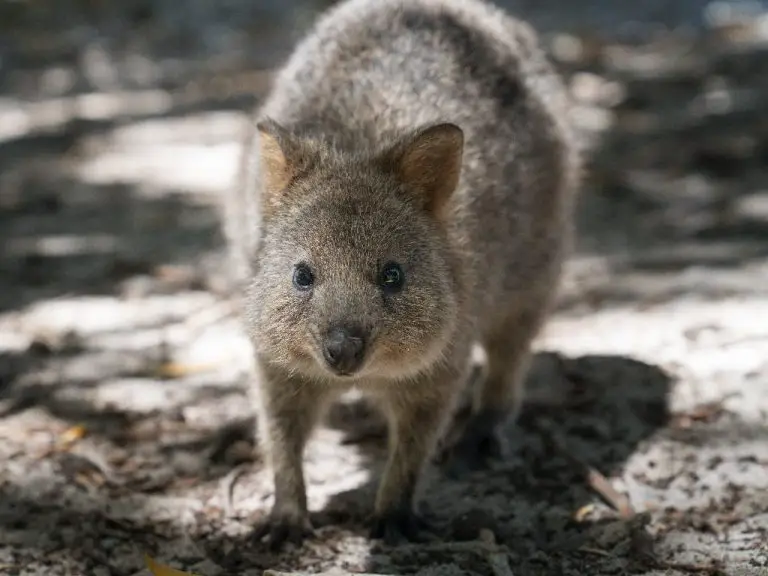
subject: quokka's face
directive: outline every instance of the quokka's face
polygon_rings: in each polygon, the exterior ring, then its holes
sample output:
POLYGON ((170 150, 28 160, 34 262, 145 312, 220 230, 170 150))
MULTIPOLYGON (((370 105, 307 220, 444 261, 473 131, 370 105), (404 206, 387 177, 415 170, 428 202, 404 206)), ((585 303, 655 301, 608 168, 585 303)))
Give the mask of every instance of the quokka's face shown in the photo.
POLYGON ((455 277, 445 239, 433 218, 399 198, 361 185, 355 193, 344 192, 325 181, 326 193, 292 208, 270 223, 258 256, 257 273, 249 293, 249 327, 259 352, 289 369, 315 377, 341 378, 409 378, 439 359, 453 330, 457 309, 455 277))

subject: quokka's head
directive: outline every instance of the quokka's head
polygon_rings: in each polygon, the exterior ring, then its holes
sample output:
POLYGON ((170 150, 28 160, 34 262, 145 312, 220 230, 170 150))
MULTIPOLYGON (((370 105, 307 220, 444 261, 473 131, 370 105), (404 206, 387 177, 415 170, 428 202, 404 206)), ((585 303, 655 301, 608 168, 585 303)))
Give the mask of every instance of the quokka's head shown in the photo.
POLYGON ((254 277, 247 294, 246 322, 258 354, 288 370, 316 378, 410 378, 442 358, 456 325, 460 293, 455 251, 451 248, 446 226, 450 208, 449 200, 458 185, 463 153, 463 133, 459 127, 446 123, 423 126, 405 134, 382 150, 366 152, 342 152, 318 140, 294 134, 269 119, 258 123, 254 152, 258 167, 261 219, 261 239, 254 261, 254 277))

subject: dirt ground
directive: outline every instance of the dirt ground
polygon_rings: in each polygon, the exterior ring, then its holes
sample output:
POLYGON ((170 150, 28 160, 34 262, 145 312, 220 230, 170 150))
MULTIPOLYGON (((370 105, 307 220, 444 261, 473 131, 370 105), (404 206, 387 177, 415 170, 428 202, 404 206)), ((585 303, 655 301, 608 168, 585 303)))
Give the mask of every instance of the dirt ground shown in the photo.
MULTIPOLYGON (((252 525, 270 508, 271 490, 253 435, 247 380, 249 350, 221 283, 222 247, 214 201, 233 176, 243 113, 268 86, 268 71, 251 69, 255 60, 274 61, 266 41, 229 59, 151 58, 130 43, 119 25, 104 46, 86 24, 63 36, 43 31, 63 15, 36 20, 3 5, 0 21, 13 22, 0 47, 0 278, 0 574, 125 576, 145 574, 143 554, 201 576, 258 575, 264 570, 436 575, 768 575, 768 54, 768 21, 752 18, 748 24, 617 40, 596 34, 548 34, 548 44, 580 104, 575 116, 590 150, 590 169, 579 212, 579 243, 564 280, 560 305, 538 341, 528 403, 519 422, 508 425, 509 455, 486 472, 453 479, 431 467, 423 505, 438 534, 431 543, 388 549, 366 538, 365 524, 384 454, 379 421, 352 397, 334 409, 307 449, 306 469, 316 537, 278 556, 248 536, 252 525)), ((166 41, 162 27, 149 17, 143 47, 166 41)))

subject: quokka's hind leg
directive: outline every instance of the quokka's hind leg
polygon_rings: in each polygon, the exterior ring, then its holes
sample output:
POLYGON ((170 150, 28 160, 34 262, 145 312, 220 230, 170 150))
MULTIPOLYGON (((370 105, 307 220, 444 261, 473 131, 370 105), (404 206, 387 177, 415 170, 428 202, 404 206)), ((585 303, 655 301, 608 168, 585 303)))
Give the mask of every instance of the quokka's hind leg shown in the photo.
POLYGON ((467 372, 466 384, 458 395, 452 416, 444 434, 440 439, 434 457, 435 464, 443 465, 451 456, 453 447, 460 440, 462 433, 473 413, 474 392, 478 386, 482 386, 487 377, 487 359, 485 350, 481 344, 477 343, 473 348, 467 372))
POLYGON ((497 430, 504 421, 517 418, 524 400, 526 383, 531 357, 531 345, 545 319, 548 309, 544 306, 513 313, 484 340, 486 363, 483 379, 475 383, 472 392, 472 408, 460 437, 452 448, 447 459, 450 472, 456 474, 485 467, 492 459, 499 458, 504 450, 497 430))

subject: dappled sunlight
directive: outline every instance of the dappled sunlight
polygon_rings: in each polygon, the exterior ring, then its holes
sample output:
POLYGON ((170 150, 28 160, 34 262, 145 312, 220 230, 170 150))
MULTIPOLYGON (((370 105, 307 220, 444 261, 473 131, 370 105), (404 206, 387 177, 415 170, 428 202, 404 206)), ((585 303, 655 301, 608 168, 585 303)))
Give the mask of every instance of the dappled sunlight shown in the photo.
POLYGON ((367 519, 386 455, 386 427, 382 416, 352 394, 334 408, 307 448, 305 472, 316 535, 302 548, 274 555, 251 537, 251 527, 270 510, 273 487, 256 437, 250 371, 254 355, 228 290, 218 200, 234 183, 243 128, 299 32, 331 1, 191 2, 182 15, 171 1, 67 2, 59 3, 0 2, 0 277, 0 523, 0 570, 23 563, 31 574, 138 574, 145 554, 203 576, 258 576, 264 568, 409 574, 437 568, 489 576, 492 572, 477 542, 453 542, 487 522, 515 574, 651 573, 637 535, 651 536, 658 569, 707 567, 708 558, 768 563, 759 546, 768 522, 765 494, 768 433, 768 134, 764 120, 768 91, 768 7, 765 2, 594 2, 516 2, 541 30, 544 45, 562 70, 575 104, 572 116, 588 161, 578 212, 578 238, 553 315, 536 342, 529 398, 518 422, 504 427, 509 454, 489 470, 467 478, 448 478, 438 465, 429 467, 424 506, 442 541, 383 551, 367 538, 367 519), (614 494, 627 499, 634 519, 626 521, 614 494))
POLYGON ((150 194, 159 187, 179 187, 190 193, 221 193, 226 186, 232 186, 237 164, 237 144, 230 142, 218 145, 173 144, 167 145, 160 142, 154 144, 144 143, 137 145, 115 146, 110 148, 108 153, 99 155, 90 160, 86 160, 77 169, 83 181, 95 184, 111 182, 141 183, 139 193, 150 194))
POLYGON ((5 247, 5 252, 8 256, 16 258, 28 257, 32 255, 39 255, 44 257, 71 256, 93 253, 113 253, 117 247, 117 237, 106 235, 53 235, 33 238, 24 238, 14 239, 8 242, 5 247))
POLYGON ((155 115, 170 111, 174 104, 170 92, 159 90, 109 93, 91 93, 59 98, 51 98, 38 101, 31 101, 13 98, 0 98, 0 142, 24 136, 31 133, 50 131, 62 128, 69 122, 77 120, 117 120, 134 116, 155 115))

